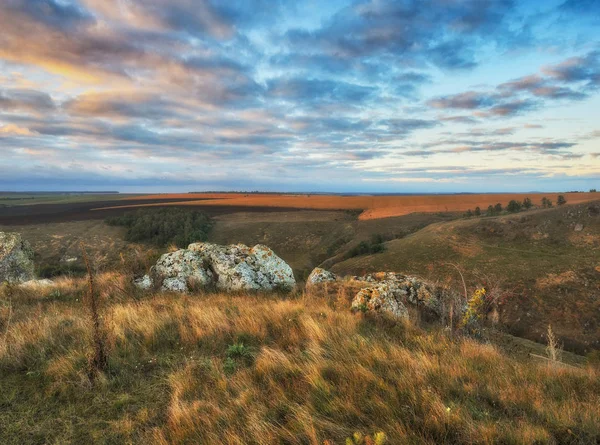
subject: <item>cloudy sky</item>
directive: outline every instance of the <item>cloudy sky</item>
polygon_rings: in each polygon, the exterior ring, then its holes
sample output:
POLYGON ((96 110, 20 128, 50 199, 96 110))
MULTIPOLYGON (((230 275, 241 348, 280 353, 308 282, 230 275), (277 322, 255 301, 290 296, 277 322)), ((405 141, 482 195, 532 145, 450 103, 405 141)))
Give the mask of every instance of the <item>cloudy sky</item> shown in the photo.
POLYGON ((110 190, 133 191, 255 190, 358 192, 552 191, 600 188, 600 3, 596 0, 358 0, 0 0, 0 190, 110 190))

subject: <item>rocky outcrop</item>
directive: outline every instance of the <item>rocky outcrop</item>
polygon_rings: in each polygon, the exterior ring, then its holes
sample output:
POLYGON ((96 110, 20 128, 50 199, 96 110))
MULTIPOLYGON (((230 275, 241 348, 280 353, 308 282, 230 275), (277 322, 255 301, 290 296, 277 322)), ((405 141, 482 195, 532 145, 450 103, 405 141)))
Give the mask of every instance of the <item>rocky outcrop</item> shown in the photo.
POLYGON ((335 274, 331 272, 321 268, 317 267, 311 272, 307 279, 306 284, 307 287, 311 287, 317 285, 329 282, 334 282, 339 278, 335 274))
POLYGON ((213 275, 203 257, 199 253, 185 249, 182 249, 177 251, 165 254, 160 257, 152 272, 155 278, 161 282, 163 290, 177 291, 184 292, 191 288, 201 288, 206 287, 212 283, 213 275))
POLYGON ((33 252, 28 242, 22 239, 21 235, 17 233, 10 233, 0 232, 0 283, 6 281, 10 283, 18 283, 28 281, 35 278, 34 271, 33 256, 33 252))
POLYGON ((408 311, 402 300, 403 295, 399 292, 397 287, 390 283, 381 283, 377 286, 362 288, 356 295, 352 302, 352 309, 368 312, 385 312, 397 317, 407 319, 409 318, 408 311))
POLYGON ((241 244, 224 246, 208 243, 192 243, 187 248, 163 255, 153 268, 151 273, 153 280, 164 290, 184 292, 196 288, 208 288, 212 287, 225 291, 252 290, 291 290, 295 285, 295 281, 291 267, 266 246, 262 245, 257 245, 251 248, 241 244))

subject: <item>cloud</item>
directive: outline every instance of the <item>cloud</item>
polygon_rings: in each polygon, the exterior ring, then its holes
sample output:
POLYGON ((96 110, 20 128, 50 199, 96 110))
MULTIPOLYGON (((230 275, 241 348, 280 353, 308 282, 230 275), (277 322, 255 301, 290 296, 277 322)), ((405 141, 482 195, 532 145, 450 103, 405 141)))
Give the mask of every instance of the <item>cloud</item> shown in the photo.
POLYGON ((56 106, 50 95, 41 91, 21 89, 8 89, 4 90, 0 89, 0 111, 19 112, 34 112, 34 113, 54 110, 56 106))

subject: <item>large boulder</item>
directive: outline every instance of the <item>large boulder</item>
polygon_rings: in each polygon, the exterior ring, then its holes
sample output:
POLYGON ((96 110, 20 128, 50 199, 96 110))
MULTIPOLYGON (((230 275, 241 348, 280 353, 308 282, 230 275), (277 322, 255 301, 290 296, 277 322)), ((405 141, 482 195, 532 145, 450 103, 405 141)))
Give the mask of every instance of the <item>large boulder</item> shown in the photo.
POLYGON ((33 252, 28 242, 22 239, 21 235, 17 233, 12 233, 0 232, 0 283, 6 281, 10 283, 19 283, 35 279, 33 259, 33 252))
POLYGON ((333 273, 324 269, 317 267, 311 272, 307 279, 306 284, 307 287, 310 287, 318 285, 329 282, 335 282, 338 277, 333 273))
POLYGON ((356 295, 352 302, 352 309, 368 312, 385 312, 399 318, 409 319, 408 311, 402 300, 403 296, 397 287, 390 283, 381 283, 375 286, 363 288, 356 295))
POLYGON ((191 288, 200 288, 209 286, 213 280, 213 274, 203 256, 197 252, 185 249, 182 249, 177 251, 165 254, 160 257, 153 269, 151 274, 161 281, 163 290, 167 290, 184 292, 191 288))
POLYGON ((163 290, 168 290, 185 292, 193 288, 206 288, 213 287, 225 291, 252 290, 291 290, 295 285, 295 281, 291 267, 280 258, 270 249, 263 245, 257 245, 251 248, 242 244, 224 246, 208 243, 194 243, 189 245, 187 249, 182 249, 162 256, 152 270, 153 278, 161 285, 163 290))

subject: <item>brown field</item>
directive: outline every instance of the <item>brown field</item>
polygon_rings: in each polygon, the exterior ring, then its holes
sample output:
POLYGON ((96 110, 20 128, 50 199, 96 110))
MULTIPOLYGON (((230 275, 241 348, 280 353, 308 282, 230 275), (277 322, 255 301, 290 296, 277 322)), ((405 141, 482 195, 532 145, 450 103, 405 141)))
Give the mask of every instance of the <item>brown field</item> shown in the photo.
MULTIPOLYGON (((294 208, 328 210, 362 210, 359 219, 364 220, 384 218, 404 215, 417 212, 438 212, 465 211, 479 206, 483 211, 490 205, 501 203, 504 207, 511 200, 522 200, 528 196, 535 205, 539 205, 543 197, 547 197, 555 203, 559 193, 538 194, 534 193, 496 194, 419 195, 367 196, 268 194, 228 194, 208 193, 206 194, 172 194, 150 195, 135 198, 138 202, 128 207, 175 205, 198 206, 216 206, 294 208), (169 203, 160 203, 140 204, 139 200, 169 200, 169 203)), ((565 193, 566 201, 571 204, 586 202, 600 197, 600 193, 565 193)))

